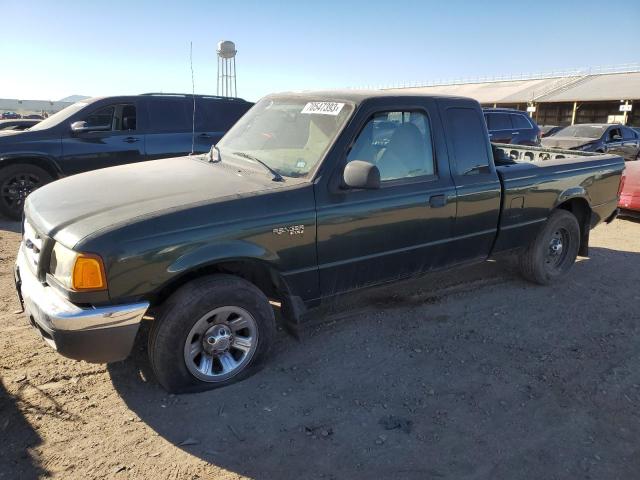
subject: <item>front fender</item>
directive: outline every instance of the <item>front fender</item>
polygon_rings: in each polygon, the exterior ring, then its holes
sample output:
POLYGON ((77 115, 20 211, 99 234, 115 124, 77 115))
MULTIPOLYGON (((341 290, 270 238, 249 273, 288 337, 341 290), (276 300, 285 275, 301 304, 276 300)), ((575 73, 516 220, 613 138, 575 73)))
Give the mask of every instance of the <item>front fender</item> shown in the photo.
POLYGON ((33 151, 22 151, 18 152, 0 153, 0 168, 5 165, 26 162, 31 162, 44 168, 55 174, 58 177, 63 176, 63 172, 57 161, 53 156, 33 151))
POLYGON ((251 260, 264 262, 272 266, 276 266, 279 260, 278 255, 262 246, 254 243, 242 240, 231 241, 204 245, 186 252, 175 260, 166 270, 173 275, 179 274, 196 269, 205 268, 217 264, 230 261, 251 260))

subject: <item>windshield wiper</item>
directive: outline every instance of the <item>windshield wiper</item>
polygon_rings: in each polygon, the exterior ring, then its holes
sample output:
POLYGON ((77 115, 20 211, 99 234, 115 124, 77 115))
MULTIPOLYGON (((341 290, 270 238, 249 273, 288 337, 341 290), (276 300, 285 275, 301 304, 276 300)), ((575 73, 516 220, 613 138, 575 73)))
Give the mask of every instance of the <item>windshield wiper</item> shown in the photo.
POLYGON ((258 158, 244 152, 233 152, 233 156, 234 155, 254 161, 260 164, 266 168, 273 176, 273 181, 277 181, 280 182, 285 180, 282 175, 271 167, 266 163, 258 158))

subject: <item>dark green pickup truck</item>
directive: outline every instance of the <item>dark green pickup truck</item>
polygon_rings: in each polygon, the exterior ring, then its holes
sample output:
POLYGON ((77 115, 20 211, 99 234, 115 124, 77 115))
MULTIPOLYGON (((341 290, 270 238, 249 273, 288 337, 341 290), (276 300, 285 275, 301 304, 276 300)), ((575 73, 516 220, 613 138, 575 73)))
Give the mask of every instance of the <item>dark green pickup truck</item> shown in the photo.
POLYGON ((614 219, 624 161, 617 156, 490 144, 479 103, 465 98, 350 91, 277 94, 261 99, 208 154, 107 168, 56 181, 30 194, 25 205, 24 236, 17 259, 16 282, 28 318, 49 344, 68 357, 95 362, 122 361, 130 352, 142 319, 152 320, 148 350, 158 382, 172 392, 194 391, 228 384, 250 375, 265 359, 275 336, 275 308, 290 328, 303 323, 309 310, 341 294, 463 264, 479 263, 506 251, 520 254, 523 276, 537 283, 548 283, 565 275, 579 254, 587 255, 590 229, 602 221, 614 219))

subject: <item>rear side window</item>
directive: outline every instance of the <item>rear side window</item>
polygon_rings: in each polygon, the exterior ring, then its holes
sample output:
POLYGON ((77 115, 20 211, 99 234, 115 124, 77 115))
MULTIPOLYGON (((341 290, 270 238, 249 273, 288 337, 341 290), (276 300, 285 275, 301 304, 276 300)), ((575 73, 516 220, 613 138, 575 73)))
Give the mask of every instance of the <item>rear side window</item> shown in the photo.
POLYGON ((487 149, 487 138, 485 137, 483 124, 481 115, 475 110, 471 108, 454 107, 446 110, 448 132, 447 130, 447 135, 450 139, 453 149, 453 153, 455 160, 455 170, 458 175, 470 175, 484 173, 489 165, 489 159, 487 149))
POLYGON ((156 98, 148 102, 149 125, 151 130, 155 132, 178 132, 191 131, 192 127, 192 112, 193 104, 182 98, 156 98))
POLYGON ((630 139, 635 139, 636 137, 635 131, 634 133, 633 130, 627 128, 623 128, 623 139, 627 140, 630 139))
POLYGON ((200 130, 220 132, 225 132, 230 129, 243 114, 251 107, 251 103, 231 101, 224 101, 204 98, 198 101, 196 109, 196 128, 200 130))
POLYGON ((528 129, 532 128, 532 126, 528 120, 523 114, 511 114, 511 121, 513 125, 514 128, 527 129, 528 129))
POLYGON ((512 127, 509 114, 501 113, 487 113, 488 125, 489 130, 504 130, 511 129, 512 127))

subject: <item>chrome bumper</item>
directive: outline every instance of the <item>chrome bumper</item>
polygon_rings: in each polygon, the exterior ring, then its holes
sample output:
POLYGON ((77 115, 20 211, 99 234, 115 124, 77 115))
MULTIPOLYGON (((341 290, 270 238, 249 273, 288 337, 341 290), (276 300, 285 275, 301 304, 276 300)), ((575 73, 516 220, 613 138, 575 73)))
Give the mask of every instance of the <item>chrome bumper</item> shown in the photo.
POLYGON ((16 263, 16 285, 23 300, 25 313, 34 327, 38 329, 47 343, 64 355, 72 358, 102 363, 120 360, 127 356, 131 348, 140 323, 149 306, 148 302, 98 307, 82 308, 70 302, 53 288, 42 284, 33 273, 28 264, 28 260, 21 244, 16 263))

